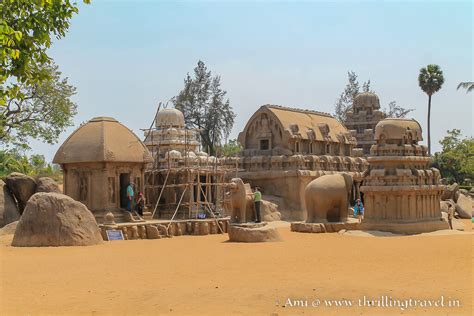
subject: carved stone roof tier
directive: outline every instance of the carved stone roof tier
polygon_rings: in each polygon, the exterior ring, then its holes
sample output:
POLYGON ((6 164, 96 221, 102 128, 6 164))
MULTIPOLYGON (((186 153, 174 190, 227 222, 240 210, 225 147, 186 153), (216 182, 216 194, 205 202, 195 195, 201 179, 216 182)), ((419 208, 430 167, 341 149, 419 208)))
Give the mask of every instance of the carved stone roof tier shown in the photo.
POLYGON ((179 128, 183 128, 185 127, 185 123, 184 116, 182 112, 174 108, 167 108, 159 111, 156 117, 156 127, 159 128, 168 128, 172 127, 179 128))
POLYGON ((347 129, 338 121, 334 117, 327 113, 315 111, 292 108, 275 105, 263 105, 253 115, 248 122, 243 132, 239 136, 239 142, 245 143, 244 139, 250 126, 262 113, 266 113, 276 121, 290 138, 309 139, 316 141, 327 141, 337 143, 341 142, 346 143, 351 143, 351 137, 347 129))
POLYGON ((365 108, 380 109, 380 103, 379 98, 375 93, 367 92, 363 92, 365 93, 360 93, 355 96, 353 106, 356 107, 361 108, 365 108))
POLYGON ((109 117, 96 117, 82 125, 71 134, 61 146, 54 157, 53 162, 59 164, 93 162, 129 162, 144 163, 154 161, 146 147, 141 141, 133 132, 113 118, 109 117))
POLYGON ((385 119, 381 121, 376 125, 375 130, 375 140, 379 141, 382 140, 401 140, 409 138, 414 142, 422 141, 422 129, 420 125, 416 120, 412 119, 403 119, 391 118, 389 119, 385 119))

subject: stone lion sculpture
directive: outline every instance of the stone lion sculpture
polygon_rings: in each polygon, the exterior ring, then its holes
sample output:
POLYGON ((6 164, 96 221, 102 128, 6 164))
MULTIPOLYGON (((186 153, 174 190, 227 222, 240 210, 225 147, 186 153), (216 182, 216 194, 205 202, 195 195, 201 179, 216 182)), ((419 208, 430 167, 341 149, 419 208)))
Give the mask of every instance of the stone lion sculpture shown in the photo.
POLYGON ((347 173, 339 173, 335 174, 322 176, 312 181, 306 186, 305 193, 305 198, 307 213, 306 223, 329 222, 333 222, 346 221, 348 214, 348 210, 353 184, 353 180, 351 175, 347 173))
POLYGON ((248 184, 244 184, 243 180, 239 178, 233 178, 229 184, 231 205, 230 204, 231 214, 231 222, 236 223, 243 223, 249 220, 247 214, 250 209, 252 201, 252 193, 250 188, 248 184))

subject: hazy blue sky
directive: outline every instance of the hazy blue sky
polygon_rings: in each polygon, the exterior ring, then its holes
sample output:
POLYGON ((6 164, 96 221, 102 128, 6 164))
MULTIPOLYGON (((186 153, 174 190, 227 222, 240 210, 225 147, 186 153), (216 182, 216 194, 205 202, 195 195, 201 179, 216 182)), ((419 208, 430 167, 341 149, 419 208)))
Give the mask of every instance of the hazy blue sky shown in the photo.
MULTIPOLYGON (((459 81, 473 81, 473 2, 395 1, 358 2, 352 1, 322 2, 318 1, 296 2, 248 1, 220 2, 107 1, 93 0, 91 5, 81 5, 80 13, 73 18, 70 30, 65 38, 55 43, 50 52, 62 71, 79 90, 75 98, 79 112, 75 119, 76 126, 95 116, 113 116, 141 136, 140 128, 147 128, 150 124, 159 101, 166 101, 181 91, 186 73, 191 72, 199 59, 203 60, 214 73, 219 75, 237 116, 232 136, 236 137, 248 119, 259 106, 267 103, 312 109, 333 113, 334 103, 346 84, 348 70, 356 71, 361 82, 370 79, 383 107, 395 99, 399 105, 415 108, 411 115, 426 127, 427 97, 418 87, 417 76, 420 68, 431 63, 439 64, 445 75, 445 83, 441 91, 434 95, 432 107, 432 139, 434 150, 440 150, 438 142, 448 129, 459 128, 466 135, 473 136, 473 95, 455 89, 459 81)), ((63 132, 59 144, 53 146, 33 142, 33 151, 44 154, 50 161, 61 143, 75 128, 63 132)))

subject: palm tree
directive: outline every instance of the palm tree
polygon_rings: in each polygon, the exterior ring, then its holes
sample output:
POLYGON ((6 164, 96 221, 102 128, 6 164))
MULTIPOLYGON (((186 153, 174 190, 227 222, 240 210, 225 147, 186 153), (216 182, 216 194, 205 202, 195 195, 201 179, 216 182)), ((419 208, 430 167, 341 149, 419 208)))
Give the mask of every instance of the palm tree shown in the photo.
POLYGON ((468 93, 472 91, 473 89, 474 91, 474 82, 460 82, 458 86, 457 87, 458 91, 461 88, 463 88, 467 90, 466 93, 468 93))
POLYGON ((430 64, 425 68, 421 68, 418 78, 419 85, 422 90, 428 95, 428 117, 427 121, 428 131, 428 152, 431 156, 431 142, 430 125, 431 103, 431 98, 433 94, 440 90, 444 82, 443 73, 439 66, 434 64, 430 64))

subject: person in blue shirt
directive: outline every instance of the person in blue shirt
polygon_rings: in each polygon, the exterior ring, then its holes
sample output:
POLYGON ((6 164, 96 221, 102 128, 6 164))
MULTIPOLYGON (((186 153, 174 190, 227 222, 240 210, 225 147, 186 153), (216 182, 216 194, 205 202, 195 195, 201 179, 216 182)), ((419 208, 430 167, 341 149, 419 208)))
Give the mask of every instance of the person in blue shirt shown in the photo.
POLYGON ((127 197, 127 211, 132 212, 133 203, 134 199, 134 193, 133 184, 131 181, 130 183, 127 187, 126 191, 127 197))
POLYGON ((359 199, 357 199, 354 208, 354 216, 358 217, 359 223, 363 220, 364 216, 364 207, 362 201, 359 199))

